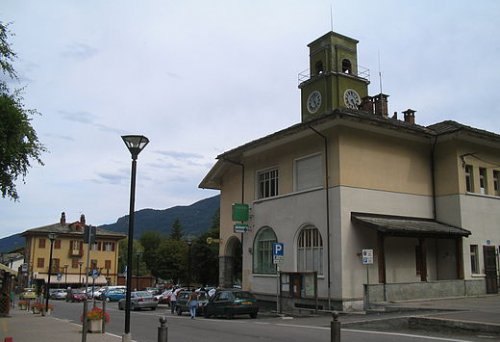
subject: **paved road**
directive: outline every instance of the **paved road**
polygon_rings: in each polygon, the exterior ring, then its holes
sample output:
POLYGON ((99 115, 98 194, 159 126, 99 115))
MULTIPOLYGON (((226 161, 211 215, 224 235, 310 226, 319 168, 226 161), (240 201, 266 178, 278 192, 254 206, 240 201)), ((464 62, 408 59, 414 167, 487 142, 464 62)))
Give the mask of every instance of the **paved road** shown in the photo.
MULTIPOLYGON (((144 311, 132 312, 131 320, 132 339, 143 342, 157 342, 157 330, 159 326, 159 316, 167 316, 169 341, 206 342, 214 341, 221 342, 255 342, 295 342, 330 341, 331 333, 330 326, 332 317, 326 316, 298 317, 276 317, 269 315, 262 315, 257 319, 250 319, 246 316, 238 317, 232 320, 224 319, 212 319, 198 318, 192 321, 187 315, 181 316, 171 315, 167 307, 161 307, 155 311, 144 311)), ((351 327, 342 329, 342 341, 356 342, 437 341, 492 341, 491 336, 483 336, 471 335, 465 336, 448 331, 444 332, 438 332, 412 331, 408 329, 402 329, 384 332, 380 330, 367 329, 363 330, 351 327)), ((124 324, 124 312, 117 310, 115 302, 107 305, 111 316, 111 322, 107 327, 106 331, 118 336, 122 336, 124 324)), ((57 317, 63 318, 78 322, 82 306, 74 303, 56 303, 58 308, 54 314, 57 317)), ((352 321, 359 317, 351 314, 349 317, 342 317, 343 320, 352 321)), ((366 319, 367 317, 378 318, 377 315, 363 315, 358 318, 366 319)), ((401 312, 391 316, 402 316, 401 312)), ((433 311, 429 311, 433 314, 440 314, 433 311)))

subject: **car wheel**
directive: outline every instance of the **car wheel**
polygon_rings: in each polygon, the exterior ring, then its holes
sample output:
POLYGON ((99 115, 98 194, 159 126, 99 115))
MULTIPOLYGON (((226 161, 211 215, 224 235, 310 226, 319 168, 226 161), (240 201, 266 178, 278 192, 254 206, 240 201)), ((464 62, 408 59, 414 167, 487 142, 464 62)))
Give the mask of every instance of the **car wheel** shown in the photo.
POLYGON ((153 307, 151 308, 153 312, 154 311, 156 310, 156 307, 153 307))
POLYGON ((130 310, 133 311, 135 310, 135 306, 132 302, 130 305, 130 310))
POLYGON ((124 309, 123 305, 118 304, 120 305, 118 306, 119 310, 124 310, 124 309))
POLYGON ((252 313, 251 312, 250 317, 254 319, 257 318, 257 313, 252 313))
POLYGON ((233 319, 234 315, 234 313, 230 310, 229 309, 225 311, 225 315, 227 318, 228 319, 233 319))
POLYGON ((176 308, 177 315, 181 316, 182 314, 182 309, 179 307, 176 308))

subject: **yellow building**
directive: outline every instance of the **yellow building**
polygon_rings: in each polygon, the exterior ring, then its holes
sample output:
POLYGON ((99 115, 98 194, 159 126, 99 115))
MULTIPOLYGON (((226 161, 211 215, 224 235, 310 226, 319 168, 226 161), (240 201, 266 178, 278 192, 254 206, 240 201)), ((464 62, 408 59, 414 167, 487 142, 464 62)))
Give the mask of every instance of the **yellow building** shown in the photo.
POLYGON ((475 295, 498 292, 498 268, 496 257, 500 242, 500 135, 466 126, 453 121, 446 121, 425 127, 416 123, 414 110, 405 110, 401 118, 388 114, 388 94, 368 95, 368 72, 357 65, 357 40, 331 32, 309 44, 310 71, 299 75, 301 95, 301 122, 223 153, 201 183, 200 187, 220 190, 220 284, 226 287, 241 281, 244 288, 272 301, 279 287, 283 307, 355 309, 377 302, 446 296, 475 295), (249 219, 240 221, 233 212, 234 203, 249 205, 249 219))
POLYGON ((78 287, 86 284, 107 285, 113 285, 117 283, 119 247, 117 243, 127 235, 98 228, 96 230, 95 244, 89 246, 84 241, 84 232, 86 227, 85 216, 81 215, 80 220, 72 223, 67 223, 64 211, 59 222, 41 227, 28 230, 20 234, 26 238, 25 251, 25 262, 27 266, 27 284, 32 284, 39 279, 47 283, 51 248, 52 243, 52 269, 50 279, 51 287, 78 287), (49 238, 49 234, 54 234, 53 242, 49 238), (94 277, 86 275, 94 271, 94 277))

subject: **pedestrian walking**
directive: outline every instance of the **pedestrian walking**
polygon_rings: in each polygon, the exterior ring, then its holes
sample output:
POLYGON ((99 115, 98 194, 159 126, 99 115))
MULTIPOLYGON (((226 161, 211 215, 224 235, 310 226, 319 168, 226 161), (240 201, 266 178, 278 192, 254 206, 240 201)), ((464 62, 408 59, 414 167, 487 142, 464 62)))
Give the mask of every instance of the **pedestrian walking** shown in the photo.
POLYGON ((196 312, 198 305, 198 299, 197 294, 194 289, 193 289, 188 299, 188 304, 190 312, 191 318, 192 319, 194 319, 196 316, 196 312))
POLYGON ((177 300, 175 290, 172 290, 170 297, 170 304, 171 314, 173 314, 175 313, 176 305, 177 300))

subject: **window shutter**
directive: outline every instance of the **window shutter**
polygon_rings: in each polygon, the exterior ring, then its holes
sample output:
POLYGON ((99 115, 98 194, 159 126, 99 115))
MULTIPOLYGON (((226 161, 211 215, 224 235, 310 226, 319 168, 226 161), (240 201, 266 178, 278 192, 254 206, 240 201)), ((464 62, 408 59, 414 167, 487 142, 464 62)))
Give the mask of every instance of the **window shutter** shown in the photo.
POLYGON ((113 241, 111 244, 111 249, 114 253, 115 249, 115 244, 113 241))

